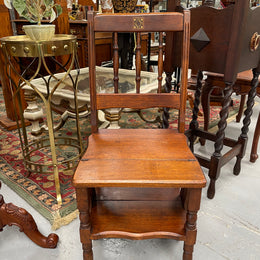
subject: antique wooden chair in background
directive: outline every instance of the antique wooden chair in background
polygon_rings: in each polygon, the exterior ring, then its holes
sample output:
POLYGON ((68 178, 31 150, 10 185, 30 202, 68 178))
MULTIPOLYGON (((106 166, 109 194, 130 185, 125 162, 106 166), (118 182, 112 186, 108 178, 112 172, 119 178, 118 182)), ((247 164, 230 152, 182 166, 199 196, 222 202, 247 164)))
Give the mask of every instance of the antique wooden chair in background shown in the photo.
MULTIPOLYGON (((210 100, 210 94, 214 88, 219 88, 223 89, 225 87, 225 83, 223 80, 223 74, 214 73, 210 72, 206 72, 207 79, 205 80, 205 84, 202 88, 201 97, 201 102, 203 110, 204 120, 204 131, 208 131, 209 122, 210 100)), ((237 95, 241 95, 240 105, 238 114, 236 117, 236 122, 240 122, 244 109, 244 107, 246 98, 251 88, 252 72, 253 71, 249 70, 238 73, 237 78, 233 86, 233 90, 237 95)), ((250 162, 255 162, 258 157, 257 152, 257 148, 259 136, 260 128, 259 130, 260 124, 259 119, 256 125, 251 151, 250 158, 250 162)), ((256 90, 256 95, 260 97, 260 78, 259 83, 256 90)), ((201 138, 201 142, 204 146, 206 140, 201 138)))
POLYGON ((192 253, 196 238, 196 219, 200 204, 201 190, 206 184, 205 178, 199 164, 189 149, 184 132, 189 43, 189 11, 185 11, 184 14, 177 13, 123 14, 95 15, 91 12, 88 17, 89 34, 89 59, 91 106, 91 118, 92 134, 89 138, 89 145, 87 151, 80 162, 73 178, 73 183, 76 188, 77 201, 80 214, 80 235, 83 248, 84 259, 93 259, 92 240, 104 238, 124 238, 137 240, 155 238, 170 238, 184 241, 183 259, 192 259, 192 253), (172 129, 98 129, 97 110, 111 108, 126 108, 172 107, 179 110, 179 131, 172 129), (162 31, 176 31, 183 31, 182 68, 181 93, 163 93, 161 84, 163 68, 162 31), (114 70, 114 93, 96 93, 95 64, 95 32, 102 31, 114 32, 114 54, 113 58, 114 70), (135 32, 137 36, 136 59, 136 93, 128 94, 120 93, 118 83, 118 32, 135 32), (141 32, 159 32, 158 79, 158 93, 142 94, 140 89, 141 71, 141 32))
MULTIPOLYGON (((210 159, 197 154, 200 165, 209 169, 210 184, 208 190, 208 198, 212 199, 215 195, 215 184, 220 174, 221 168, 234 157, 236 157, 236 162, 233 171, 235 175, 239 175, 241 168, 241 161, 244 156, 248 137, 247 135, 254 102, 260 69, 259 27, 260 17, 260 7, 250 9, 250 0, 237 0, 235 4, 230 5, 222 10, 218 10, 211 7, 206 6, 207 3, 212 1, 204 1, 205 5, 196 8, 191 8, 191 37, 190 60, 190 68, 195 71, 198 71, 197 80, 197 88, 195 96, 193 119, 190 126, 190 130, 186 133, 189 137, 192 149, 197 136, 210 140, 214 142, 214 151, 210 159), (220 113, 220 119, 218 125, 218 132, 214 134, 199 129, 197 119, 203 75, 202 71, 208 71, 216 73, 220 73, 224 75, 223 80, 225 84, 223 91, 222 109, 220 113), (238 73, 249 69, 253 69, 253 78, 248 96, 247 107, 240 136, 236 139, 225 138, 225 130, 227 123, 228 111, 233 91, 233 87, 238 73), (232 148, 222 156, 222 150, 224 145, 232 148)), ((168 34, 166 40, 165 71, 167 75, 166 83, 170 86, 171 78, 171 74, 178 65, 176 49, 171 47, 171 43, 177 40, 178 34, 168 34)), ((175 0, 168 0, 168 11, 173 11, 177 9, 182 9, 175 0)))

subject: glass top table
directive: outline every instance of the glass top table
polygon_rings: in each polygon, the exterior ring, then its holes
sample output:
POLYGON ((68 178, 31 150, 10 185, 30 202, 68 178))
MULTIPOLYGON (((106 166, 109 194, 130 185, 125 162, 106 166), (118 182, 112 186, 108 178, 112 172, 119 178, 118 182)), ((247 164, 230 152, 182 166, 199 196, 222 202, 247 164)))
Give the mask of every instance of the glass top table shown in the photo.
MULTIPOLYGON (((81 68, 78 78, 78 92, 77 94, 79 110, 81 111, 80 116, 88 116, 90 112, 89 106, 90 102, 89 85, 88 68, 81 68)), ((71 81, 65 79, 55 91, 52 100, 52 104, 56 107, 61 106, 66 100, 69 105, 68 110, 73 113, 74 108, 74 96, 69 85, 71 81)), ((96 82, 97 91, 101 93, 106 93, 113 92, 113 68, 101 67, 97 67, 96 82)), ((134 70, 119 69, 119 93, 135 93, 135 79, 136 75, 134 70)), ((110 128, 119 128, 118 121, 120 118, 120 109, 113 109, 111 108, 99 113, 99 120, 104 123, 101 127, 106 127, 109 125, 110 128)), ((149 93, 157 90, 157 81, 158 73, 152 72, 142 71, 141 90, 142 93, 149 93)), ((47 94, 47 91, 44 80, 48 80, 49 75, 47 77, 34 79, 31 84, 37 85, 37 89, 43 94, 47 94)), ((50 91, 55 84, 57 84, 57 80, 63 77, 64 73, 55 74, 55 78, 51 78, 49 86, 50 91)), ((76 76, 77 72, 72 70, 71 73, 72 77, 76 76)), ((26 85, 22 89, 31 90, 30 86, 26 85)), ((162 84, 165 84, 164 78, 162 84)))

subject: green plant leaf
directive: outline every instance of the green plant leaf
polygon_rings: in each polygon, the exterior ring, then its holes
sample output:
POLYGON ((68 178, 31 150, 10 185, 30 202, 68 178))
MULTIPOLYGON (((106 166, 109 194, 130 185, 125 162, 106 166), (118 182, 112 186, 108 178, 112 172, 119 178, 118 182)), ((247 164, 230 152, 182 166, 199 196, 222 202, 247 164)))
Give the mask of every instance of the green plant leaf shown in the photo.
POLYGON ((62 7, 60 5, 56 4, 55 6, 57 14, 58 17, 62 12, 62 7))
POLYGON ((32 17, 25 13, 26 14, 21 14, 21 16, 28 20, 28 21, 32 23, 36 23, 38 21, 32 18, 32 17))
POLYGON ((28 4, 27 9, 26 11, 30 14, 36 17, 41 17, 41 13, 37 10, 37 6, 35 5, 29 5, 28 4))
POLYGON ((48 6, 52 6, 51 7, 54 5, 54 1, 52 0, 44 0, 44 3, 46 7, 48 6))
POLYGON ((56 19, 58 15, 62 14, 62 9, 60 5, 56 4, 55 4, 54 0, 4 0, 7 6, 11 2, 16 10, 19 14, 21 16, 25 18, 29 21, 32 22, 36 22, 40 23, 43 17, 44 18, 50 18, 50 22, 51 22, 56 19))
POLYGON ((48 19, 51 15, 52 13, 52 9, 50 9, 46 10, 43 14, 43 18, 44 17, 48 19))
POLYGON ((26 1, 22 0, 13 0, 12 3, 14 7, 19 14, 20 15, 27 9, 26 6, 26 1))

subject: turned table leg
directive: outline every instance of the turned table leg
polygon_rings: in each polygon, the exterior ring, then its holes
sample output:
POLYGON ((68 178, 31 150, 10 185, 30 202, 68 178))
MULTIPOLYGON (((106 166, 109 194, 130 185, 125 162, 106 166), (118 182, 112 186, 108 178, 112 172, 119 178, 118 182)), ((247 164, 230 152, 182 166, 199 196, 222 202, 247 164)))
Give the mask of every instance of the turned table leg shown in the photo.
POLYGON ((257 149, 260 133, 260 111, 259 113, 257 123, 255 129, 253 140, 251 151, 250 158, 250 162, 255 162, 257 159, 258 158, 257 149))
MULTIPOLYGON (((206 79, 205 84, 202 90, 201 97, 201 102, 203 111, 204 121, 204 131, 208 131, 209 124, 210 112, 210 94, 213 89, 211 83, 207 82, 207 80, 206 79)), ((201 145, 205 145, 206 140, 204 138, 200 138, 199 140, 201 144, 201 145)))
POLYGON ((246 150, 246 146, 248 138, 248 136, 249 126, 251 122, 251 116, 253 112, 254 100, 254 99, 256 95, 256 89, 259 83, 259 72, 257 72, 257 69, 253 69, 253 78, 251 82, 251 88, 248 95, 247 106, 247 107, 244 113, 243 126, 241 130, 241 134, 238 141, 242 144, 242 148, 240 153, 237 156, 236 164, 235 164, 233 172, 236 176, 240 173, 241 167, 241 161, 244 156, 246 150))
POLYGON ((236 117, 236 122, 240 122, 241 118, 243 114, 244 108, 246 97, 246 95, 241 95, 240 104, 238 113, 236 117))
MULTIPOLYGON (((31 214, 28 213, 25 209, 21 208, 18 207, 11 203, 5 204, 4 200, 2 195, 0 195, 0 230, 1 232, 6 225, 12 226, 10 225, 15 225, 19 227, 21 232, 23 232, 35 243, 41 247, 46 248, 54 248, 57 246, 58 240, 59 239, 57 235, 53 233, 52 233, 47 237, 43 236, 39 231, 35 222, 31 214)), ((1 183, 0 181, 0 185, 1 187, 1 183)))
POLYGON ((214 145, 215 149, 214 153, 211 157, 209 172, 210 183, 208 188, 207 195, 210 199, 214 198, 215 192, 215 183, 220 173, 220 168, 221 168, 220 164, 221 156, 222 158, 221 152, 223 148, 223 144, 225 136, 225 131, 227 124, 227 120, 229 111, 229 107, 233 90, 232 88, 233 84, 227 82, 225 87, 224 90, 224 97, 222 103, 222 108, 220 112, 220 119, 218 123, 218 130, 216 134, 216 140, 214 145))
POLYGON ((197 75, 197 81, 195 95, 193 111, 192 120, 189 126, 189 130, 190 129, 192 134, 191 135, 189 138, 191 152, 192 151, 193 153, 194 149, 194 143, 196 138, 194 134, 193 133, 194 130, 198 129, 199 125, 198 124, 197 118, 198 119, 199 106, 201 93, 202 85, 203 74, 202 71, 199 71, 197 75))
MULTIPOLYGON (((162 128, 163 128, 167 129, 169 126, 169 108, 163 108, 162 121, 162 128)), ((171 93, 170 92, 172 88, 171 82, 172 78, 172 72, 167 72, 166 75, 166 83, 165 90, 167 93, 171 93)))

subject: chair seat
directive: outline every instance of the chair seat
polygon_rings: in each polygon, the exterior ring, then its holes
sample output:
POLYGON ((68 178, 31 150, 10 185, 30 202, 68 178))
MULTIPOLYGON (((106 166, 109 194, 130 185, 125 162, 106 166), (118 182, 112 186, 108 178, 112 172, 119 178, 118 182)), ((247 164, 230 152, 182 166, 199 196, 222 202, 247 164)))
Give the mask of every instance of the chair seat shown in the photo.
MULTIPOLYGON (((237 78, 235 84, 239 84, 251 86, 252 76, 253 78, 252 70, 246 70, 248 71, 243 71, 237 74, 237 78)), ((205 72, 205 75, 212 78, 221 80, 223 83, 223 80, 224 74, 209 72, 205 72)), ((259 81, 260 83, 260 78, 259 81)), ((224 87, 224 82, 223 85, 224 87)))
POLYGON ((201 188, 205 186, 206 182, 204 175, 199 164, 187 145, 187 141, 185 136, 172 129, 120 129, 116 130, 102 129, 89 137, 89 145, 86 153, 79 164, 73 180, 75 188, 83 187, 172 187, 201 188))

